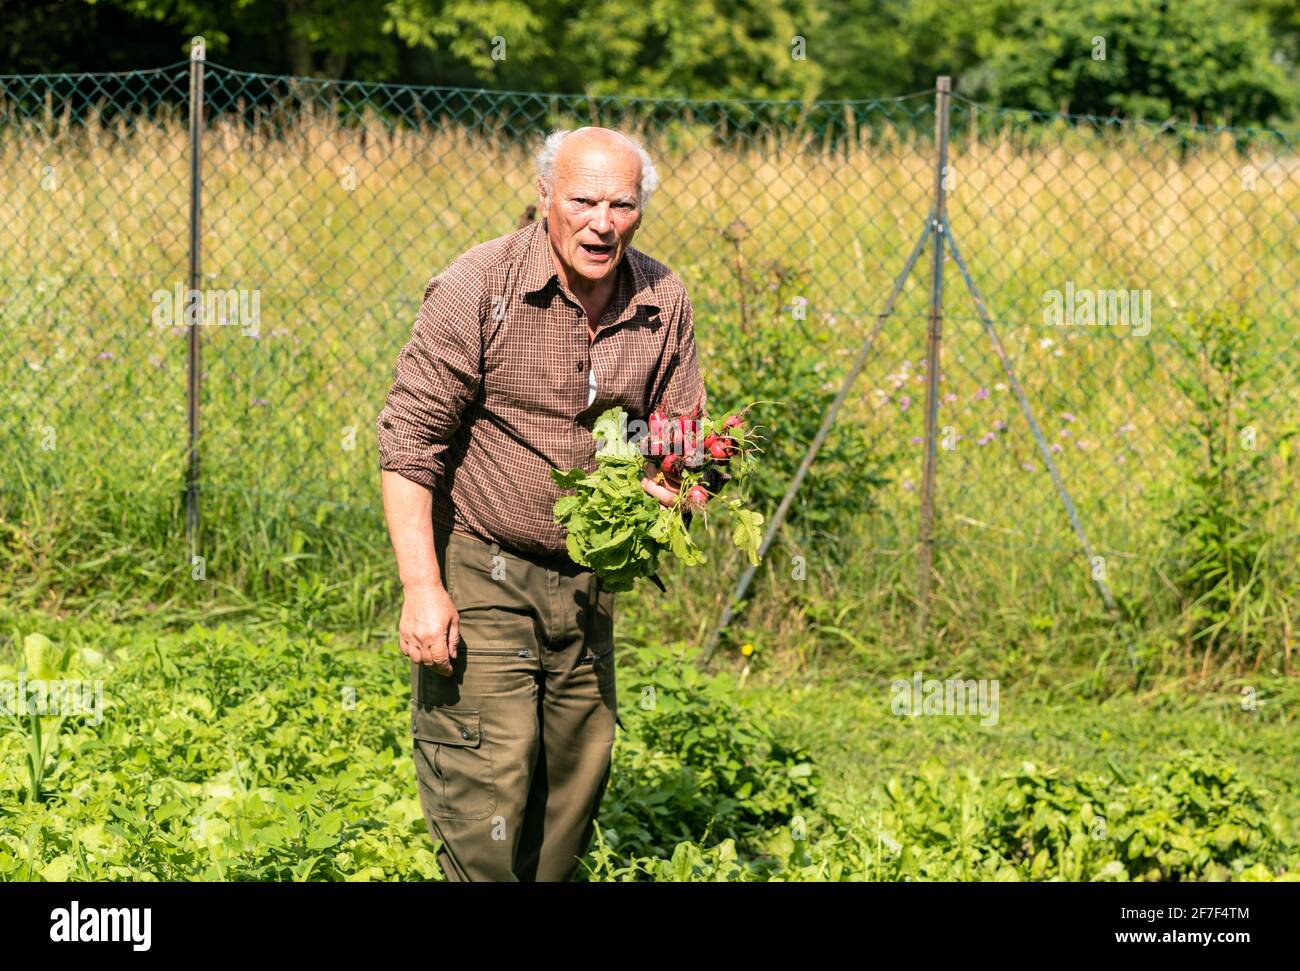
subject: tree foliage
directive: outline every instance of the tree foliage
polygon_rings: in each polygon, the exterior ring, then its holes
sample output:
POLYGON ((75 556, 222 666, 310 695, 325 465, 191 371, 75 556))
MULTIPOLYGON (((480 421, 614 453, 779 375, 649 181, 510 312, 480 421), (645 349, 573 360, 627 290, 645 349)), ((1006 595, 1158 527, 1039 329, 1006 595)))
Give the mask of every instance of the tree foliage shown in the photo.
POLYGON ((1274 59, 1263 20, 1241 13, 1226 16, 1223 0, 1060 0, 1052 5, 1021 4, 1001 27, 979 38, 976 48, 978 63, 962 77, 962 88, 974 98, 1050 111, 1066 106, 1071 112, 1162 119, 1190 111, 1202 118, 1246 123, 1280 117, 1291 106, 1287 73, 1274 59))
POLYGON ((111 70, 152 65, 184 57, 191 34, 203 34, 214 59, 234 67, 270 72, 575 93, 670 97, 867 98, 930 89, 939 73, 955 76, 958 91, 985 102, 1053 111, 1197 118, 1245 124, 1275 124, 1294 118, 1300 105, 1300 6, 1292 0, 971 0, 647 0, 608 0, 598 6, 571 0, 56 0, 5 0, 8 41, 0 45, 8 70, 111 70))

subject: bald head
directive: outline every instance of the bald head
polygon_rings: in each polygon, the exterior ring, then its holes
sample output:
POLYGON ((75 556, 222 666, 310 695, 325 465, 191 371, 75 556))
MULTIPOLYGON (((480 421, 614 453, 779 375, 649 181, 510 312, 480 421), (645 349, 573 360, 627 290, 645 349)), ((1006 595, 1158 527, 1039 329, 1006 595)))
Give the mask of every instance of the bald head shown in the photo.
POLYGON ((557 169, 572 163, 575 158, 590 158, 594 164, 609 164, 619 166, 636 165, 640 208, 644 209, 659 182, 656 169, 646 150, 636 141, 620 132, 606 128, 589 126, 572 130, 554 131, 545 141, 537 156, 538 177, 548 191, 553 191, 557 169))

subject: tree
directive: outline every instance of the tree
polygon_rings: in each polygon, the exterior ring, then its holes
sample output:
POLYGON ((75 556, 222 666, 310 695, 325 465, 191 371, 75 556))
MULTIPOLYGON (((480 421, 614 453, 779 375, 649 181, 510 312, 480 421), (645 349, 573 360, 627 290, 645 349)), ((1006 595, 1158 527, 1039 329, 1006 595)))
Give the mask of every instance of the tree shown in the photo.
POLYGON ((1074 113, 1103 115, 1114 114, 1160 120, 1191 112, 1201 119, 1245 124, 1276 123, 1296 108, 1296 82, 1272 56, 1272 46, 1261 18, 1220 0, 1062 0, 1054 5, 1022 4, 1002 29, 981 34, 977 40, 978 65, 959 78, 959 90, 973 98, 1049 111, 1065 108, 1074 113))
POLYGON ((817 94, 822 72, 815 58, 797 60, 791 56, 793 38, 816 29, 823 17, 816 0, 609 0, 595 8, 582 0, 214 0, 98 0, 99 7, 111 7, 140 20, 170 26, 180 55, 193 35, 203 35, 213 56, 239 67, 380 81, 412 68, 422 76, 408 80, 591 94, 636 94, 648 96, 806 98, 817 94))
MULTIPOLYGON (((456 3, 449 6, 464 14, 448 52, 473 66, 479 80, 494 87, 574 93, 706 98, 738 97, 798 98, 815 96, 822 74, 815 58, 796 60, 792 55, 793 40, 816 28, 822 16, 812 0, 606 0, 596 8, 584 0, 502 0, 487 7, 467 1, 462 11, 456 3), (504 51, 504 59, 492 58, 493 46, 504 51)), ((408 43, 425 44, 438 39, 438 24, 421 20, 408 9, 398 33, 408 43)))
POLYGON ((1292 0, 961 0, 649 0, 449 0, 45 0, 5 0, 6 39, 0 42, 7 70, 123 70, 183 59, 193 34, 205 36, 212 59, 247 71, 569 93, 704 98, 870 98, 930 89, 939 73, 954 75, 960 93, 992 104, 1103 115, 1115 113, 1161 119, 1186 113, 1243 124, 1279 124, 1300 108, 1300 4, 1292 0), (806 47, 806 60, 791 56, 797 36, 806 47), (1104 38, 1105 57, 1094 57, 1095 38, 1104 38))

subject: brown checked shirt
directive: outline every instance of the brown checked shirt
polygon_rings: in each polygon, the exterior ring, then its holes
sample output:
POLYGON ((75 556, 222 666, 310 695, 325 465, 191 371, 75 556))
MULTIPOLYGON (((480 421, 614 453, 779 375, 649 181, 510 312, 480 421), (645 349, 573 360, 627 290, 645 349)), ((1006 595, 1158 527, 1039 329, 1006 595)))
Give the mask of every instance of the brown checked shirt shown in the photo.
POLYGON ((398 355, 394 381, 377 421, 380 466, 433 489, 433 524, 496 542, 508 550, 566 557, 564 530, 553 519, 552 506, 561 493, 549 474, 552 468, 593 470, 596 444, 590 432, 596 418, 610 407, 621 406, 631 419, 645 420, 661 399, 672 417, 708 407, 697 361, 691 303, 680 279, 665 265, 629 246, 616 269, 617 288, 590 339, 585 311, 557 275, 543 223, 538 222, 468 250, 429 282, 409 340, 398 355), (597 395, 589 406, 589 370, 594 370, 597 395))

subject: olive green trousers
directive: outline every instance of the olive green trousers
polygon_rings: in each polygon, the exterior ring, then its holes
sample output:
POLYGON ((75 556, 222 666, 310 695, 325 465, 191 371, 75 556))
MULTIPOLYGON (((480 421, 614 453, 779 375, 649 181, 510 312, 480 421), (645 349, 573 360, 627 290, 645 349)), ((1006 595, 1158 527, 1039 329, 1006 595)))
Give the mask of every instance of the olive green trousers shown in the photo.
POLYGON ((417 662, 411 662, 411 731, 420 802, 444 875, 451 881, 564 881, 572 879, 589 845, 609 774, 617 711, 613 635, 614 594, 602 589, 593 572, 570 562, 512 553, 464 534, 438 530, 435 545, 444 584, 460 617, 460 647, 449 677, 417 662))

